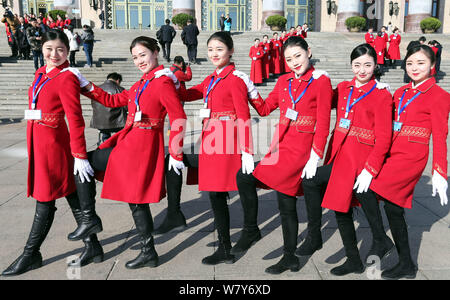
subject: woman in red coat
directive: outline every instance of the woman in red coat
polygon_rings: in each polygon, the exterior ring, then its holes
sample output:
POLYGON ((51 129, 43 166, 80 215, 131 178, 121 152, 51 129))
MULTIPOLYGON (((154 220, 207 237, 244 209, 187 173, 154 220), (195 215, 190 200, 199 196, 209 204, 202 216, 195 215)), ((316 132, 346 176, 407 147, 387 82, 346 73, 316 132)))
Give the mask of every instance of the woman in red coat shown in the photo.
POLYGON ((406 64, 406 70, 413 82, 399 89, 394 93, 395 112, 394 117, 393 140, 385 163, 379 174, 372 182, 370 187, 384 202, 384 207, 399 257, 399 263, 390 269, 383 271, 382 277, 386 279, 415 278, 417 269, 412 260, 409 247, 407 226, 404 216, 404 208, 411 208, 412 204, 414 189, 420 179, 428 161, 430 136, 432 136, 433 148, 432 177, 432 196, 439 194, 442 206, 448 204, 447 193, 448 184, 447 179, 448 154, 447 149, 448 123, 450 108, 450 94, 437 85, 435 80, 431 75, 431 71, 434 67, 435 57, 431 49, 425 45, 420 45, 409 50, 405 58, 406 64))
POLYGON ((365 39, 366 43, 372 46, 373 47, 375 47, 374 43, 375 41, 375 37, 373 33, 373 28, 369 28, 367 33, 365 35, 365 39))
MULTIPOLYGON (((108 107, 120 107, 128 104, 128 116, 125 128, 100 145, 99 149, 88 153, 89 160, 96 171, 104 171, 103 187, 101 197, 113 200, 122 201, 129 204, 136 227, 141 237, 141 253, 133 260, 126 263, 126 268, 135 269, 147 266, 154 267, 158 266, 158 256, 154 248, 153 229, 153 222, 148 203, 157 203, 166 195, 164 169, 165 165, 163 128, 165 116, 169 114, 171 129, 169 141, 169 168, 184 168, 182 160, 182 147, 186 117, 173 81, 177 81, 174 75, 172 80, 163 75, 163 66, 158 64, 159 48, 155 39, 143 36, 134 39, 130 46, 130 50, 134 63, 143 74, 140 80, 133 85, 130 90, 125 90, 121 93, 112 95, 93 84, 87 86, 84 95, 108 107)), ((92 195, 95 195, 95 186, 85 187, 92 190, 92 195)))
POLYGON ((261 46, 263 49, 264 54, 262 62, 263 78, 267 80, 270 76, 270 71, 271 51, 271 44, 269 40, 267 35, 263 35, 263 40, 260 44, 260 48, 261 46))
POLYGON ((400 53, 400 49, 401 37, 399 34, 399 29, 395 28, 392 35, 390 37, 389 49, 387 55, 387 56, 390 61, 390 65, 396 66, 396 61, 401 59, 400 53))
POLYGON ((306 41, 298 36, 291 36, 283 46, 284 54, 292 72, 279 78, 274 89, 264 101, 255 89, 250 86, 249 91, 252 105, 261 116, 267 116, 276 109, 280 108, 280 121, 272 142, 269 152, 256 167, 253 173, 248 175, 240 170, 237 175, 237 182, 244 212, 244 226, 239 242, 232 248, 235 254, 244 252, 254 243, 258 241, 261 237, 257 224, 258 199, 256 190, 257 186, 273 189, 277 192, 278 203, 280 211, 284 245, 284 253, 282 259, 276 264, 266 269, 269 274, 279 274, 287 270, 298 271, 300 267, 299 260, 294 254, 297 245, 298 227, 298 220, 296 206, 296 197, 303 195, 301 184, 304 177, 309 178, 315 175, 318 162, 323 157, 329 131, 332 90, 330 79, 324 71, 315 70, 310 63, 311 51, 306 41))
MULTIPOLYGON (((187 90, 186 95, 182 97, 188 101, 204 99, 204 107, 200 111, 199 117, 203 120, 200 154, 184 154, 184 162, 189 167, 188 174, 188 182, 193 183, 193 171, 198 170, 198 183, 200 191, 208 191, 219 241, 217 250, 210 256, 206 257, 202 260, 202 264, 213 265, 221 263, 234 263, 235 257, 230 254, 231 245, 230 234, 230 220, 227 202, 228 191, 237 191, 236 174, 241 167, 250 174, 254 167, 250 112, 248 104, 247 88, 242 79, 234 75, 235 67, 231 61, 231 57, 234 51, 233 40, 226 32, 217 32, 210 36, 207 42, 209 58, 216 69, 211 75, 207 76, 203 82, 187 90)), ((167 174, 168 197, 175 199, 168 201, 169 206, 179 204, 181 195, 182 179, 182 173, 169 169, 167 174)), ((173 219, 172 228, 178 227, 181 222, 173 219)))
MULTIPOLYGON (((383 36, 383 34, 382 32, 378 32, 377 36, 375 39, 374 44, 374 48, 376 52, 377 56, 377 63, 380 67, 383 74, 384 59, 386 54, 387 43, 386 40, 383 36)), ((387 34, 384 35, 387 36, 387 34)))
MULTIPOLYGON (((284 52, 282 50, 281 52, 281 61, 283 72, 284 73, 288 73, 290 70, 287 64, 284 56, 284 52)), ((286 42, 289 37, 289 35, 285 32, 287 31, 282 31, 281 37, 280 38, 283 44, 286 42)))
POLYGON ((392 130, 392 97, 386 86, 374 80, 374 73, 376 69, 376 59, 377 55, 372 47, 367 44, 362 44, 354 49, 351 55, 352 70, 355 75, 354 80, 341 82, 335 90, 334 100, 337 101, 336 109, 337 115, 335 129, 332 137, 324 166, 319 168, 315 177, 302 182, 308 214, 308 235, 305 241, 295 253, 300 256, 311 255, 322 247, 321 224, 322 207, 335 211, 339 230, 344 246, 347 259, 343 265, 333 268, 330 272, 337 276, 353 273, 363 273, 364 267, 358 251, 351 207, 355 205, 353 201, 355 196, 360 202, 373 231, 374 241, 369 252, 369 256, 373 254, 383 258, 393 247, 393 243, 386 235, 384 231, 377 201, 368 197, 368 188, 372 179, 377 177, 381 169, 391 142, 392 130), (323 196, 322 191, 326 184, 326 190, 323 196))
MULTIPOLYGON (((27 196, 37 199, 34 219, 29 237, 22 255, 11 264, 1 275, 6 276, 17 275, 42 266, 42 256, 39 250, 51 227, 56 209, 55 200, 62 197, 66 197, 78 224, 83 216, 76 190, 76 184, 74 178, 74 171, 84 178, 88 177, 88 173, 93 173, 87 160, 86 145, 84 133, 85 126, 80 103, 80 89, 77 77, 67 69, 69 65, 67 58, 69 50, 69 42, 66 35, 57 29, 45 33, 42 38, 43 48, 43 54, 47 64, 36 71, 33 83, 29 90, 29 109, 25 111, 25 118, 27 122, 28 176, 27 196), (69 126, 70 132, 65 121, 66 116, 69 126)), ((84 242, 89 244, 80 262, 82 266, 92 260, 99 262, 103 259, 103 251, 94 232, 85 238, 84 242)), ((91 214, 95 215, 95 210, 91 214)))
POLYGON ((275 32, 273 35, 273 39, 271 39, 272 49, 271 56, 272 60, 271 64, 273 65, 273 74, 278 75, 282 74, 283 72, 283 67, 282 56, 281 52, 282 52, 283 41, 278 37, 278 33, 275 32))
POLYGON ((253 82, 258 85, 263 83, 263 63, 264 51, 262 47, 260 47, 260 41, 257 37, 254 44, 250 49, 249 56, 252 60, 251 66, 250 77, 253 82))

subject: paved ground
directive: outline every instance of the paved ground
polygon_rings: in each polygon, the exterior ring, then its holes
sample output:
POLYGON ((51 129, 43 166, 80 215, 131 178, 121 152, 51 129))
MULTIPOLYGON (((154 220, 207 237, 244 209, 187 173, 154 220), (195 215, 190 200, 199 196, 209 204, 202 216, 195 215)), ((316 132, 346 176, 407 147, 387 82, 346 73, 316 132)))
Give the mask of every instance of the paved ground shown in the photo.
MULTIPOLYGON (((105 262, 98 264, 92 264, 81 269, 68 269, 66 264, 72 257, 81 254, 82 242, 69 242, 66 237, 76 226, 65 198, 58 200, 55 220, 48 236, 41 249, 44 259, 44 267, 13 278, 18 279, 200 279, 205 280, 218 279, 262 279, 266 280, 281 279, 341 279, 330 274, 329 270, 344 261, 344 254, 334 215, 329 210, 324 210, 322 235, 325 243, 323 249, 303 261, 301 271, 294 273, 286 272, 279 276, 274 276, 264 273, 265 268, 277 262, 282 256, 282 239, 279 215, 274 191, 259 190, 260 208, 259 223, 264 237, 233 265, 206 266, 201 264, 201 258, 214 253, 216 237, 209 201, 206 194, 199 192, 196 186, 183 186, 182 209, 187 218, 188 228, 181 233, 164 235, 156 238, 156 248, 160 256, 161 266, 153 269, 127 270, 124 263, 133 258, 140 252, 134 247, 138 241, 128 206, 123 203, 97 198, 97 210, 103 221, 104 231, 98 235, 105 252, 105 262)), ((35 208, 34 200, 26 198, 27 159, 26 154, 26 122, 19 120, 3 120, 0 125, 0 270, 5 269, 21 252, 29 232, 35 208)), ((430 162, 416 189, 413 209, 406 212, 413 258, 420 268, 416 279, 450 279, 450 223, 449 206, 441 207, 438 198, 431 198, 430 162)), ((237 242, 242 221, 241 205, 237 193, 233 191, 230 202, 232 242, 237 242)), ((362 212, 358 210, 355 221, 361 256, 365 256, 370 246, 369 236, 370 230, 362 212)), ((299 227, 299 244, 305 235, 306 223, 305 204, 303 198, 298 199, 299 227)), ((160 203, 151 206, 155 224, 159 226, 165 215, 166 199, 160 203)), ((89 150, 95 148, 97 132, 87 127, 86 132, 89 150)), ((364 274, 347 276, 342 279, 367 279, 376 278, 377 273, 372 270, 364 274)), ((397 255, 393 254, 380 264, 382 270, 397 263, 397 255)), ((384 225, 388 224, 383 211, 384 225)), ((100 182, 97 187, 98 195, 101 188, 100 182)), ((199 134, 196 130, 193 137, 199 134)))

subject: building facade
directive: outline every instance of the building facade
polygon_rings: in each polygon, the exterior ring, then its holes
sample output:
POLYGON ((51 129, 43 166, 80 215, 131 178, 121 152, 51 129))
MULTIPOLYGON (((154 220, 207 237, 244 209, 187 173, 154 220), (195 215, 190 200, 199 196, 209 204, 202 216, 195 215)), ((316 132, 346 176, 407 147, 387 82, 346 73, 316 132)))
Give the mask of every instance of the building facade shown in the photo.
POLYGON ((348 30, 345 25, 346 18, 353 16, 363 16, 368 20, 367 25, 377 30, 382 26, 391 23, 393 27, 398 27, 402 32, 421 33, 420 21, 425 18, 431 16, 438 18, 443 24, 439 32, 450 33, 450 1, 440 0, 324 0, 2 0, 12 7, 14 13, 20 14, 36 12, 46 12, 52 9, 61 9, 67 11, 70 16, 80 20, 80 24, 89 24, 99 29, 101 22, 99 16, 103 10, 105 18, 105 27, 112 29, 156 29, 163 25, 166 18, 170 19, 178 13, 187 13, 194 16, 200 29, 210 31, 218 30, 220 16, 229 14, 232 19, 232 31, 259 31, 268 29, 265 19, 271 15, 278 14, 287 18, 286 28, 307 22, 312 31, 335 32, 344 32, 348 30))

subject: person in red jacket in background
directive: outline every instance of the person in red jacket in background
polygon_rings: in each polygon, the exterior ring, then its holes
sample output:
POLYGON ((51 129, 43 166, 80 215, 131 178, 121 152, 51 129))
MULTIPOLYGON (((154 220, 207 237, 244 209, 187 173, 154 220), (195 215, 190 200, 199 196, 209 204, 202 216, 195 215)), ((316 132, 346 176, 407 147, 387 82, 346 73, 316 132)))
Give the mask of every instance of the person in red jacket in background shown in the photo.
POLYGON ((401 59, 400 50, 401 37, 399 33, 399 29, 397 27, 393 30, 393 34, 390 36, 390 40, 388 52, 387 56, 390 62, 390 65, 395 67, 397 63, 396 61, 401 59))
MULTIPOLYGON (((435 42, 437 41, 432 40, 434 41, 429 41, 428 45, 431 49, 437 58, 438 51, 439 49, 435 46, 435 42)), ((436 69, 436 67, 435 67, 431 69, 431 76, 435 76, 437 74, 436 69)))
POLYGON ((284 65, 282 61, 282 49, 283 43, 282 39, 278 37, 278 33, 276 32, 275 32, 272 39, 271 40, 272 48, 272 52, 271 56, 273 68, 273 74, 278 75, 282 74, 284 71, 284 65))
POLYGON ((303 39, 303 27, 300 25, 299 24, 296 28, 295 35, 298 36, 302 37, 303 39))
POLYGON ((59 15, 57 15, 56 27, 61 30, 62 30, 64 26, 64 22, 63 18, 59 15))
POLYGON ((268 79, 270 76, 270 71, 271 51, 271 44, 267 35, 263 35, 263 41, 260 43, 260 47, 262 47, 264 52, 264 56, 262 61, 263 77, 264 79, 268 79))
POLYGON ((448 186, 447 178, 448 156, 447 142, 448 132, 448 123, 450 108, 450 94, 436 84, 435 80, 431 75, 431 71, 434 67, 436 60, 433 51, 426 45, 419 45, 410 49, 405 57, 406 65, 406 71, 413 82, 398 89, 394 94, 394 102, 395 110, 392 142, 385 162, 381 171, 371 184, 370 189, 373 195, 373 201, 383 200, 386 214, 393 239, 398 253, 399 261, 394 267, 384 270, 380 276, 385 279, 416 278, 417 268, 412 261, 408 238, 408 228, 404 214, 404 208, 412 209, 414 190, 426 167, 430 149, 429 145, 431 136, 433 146, 432 161, 432 196, 439 195, 441 207, 448 204, 447 190, 448 186))
POLYGON ((71 23, 72 20, 69 18, 68 14, 65 15, 64 26, 63 24, 64 28, 68 28, 68 27, 71 23))
MULTIPOLYGON (((380 67, 381 72, 383 75, 384 71, 384 68, 386 48, 387 46, 386 40, 381 31, 379 31, 375 39, 374 46, 377 56, 377 63, 380 67)), ((387 34, 384 35, 385 36, 387 36, 387 34)))
POLYGON ((307 38, 307 34, 309 30, 308 24, 306 23, 304 23, 302 27, 302 32, 301 37, 305 39, 307 38))
POLYGON ((373 47, 375 47, 374 41, 375 43, 375 37, 373 33, 373 28, 369 28, 367 33, 365 35, 365 39, 366 43, 372 46, 373 47))
POLYGON ((263 49, 260 45, 260 41, 257 37, 254 44, 250 49, 249 56, 252 60, 251 65, 250 77, 253 82, 257 85, 259 85, 263 83, 263 65, 262 61, 264 56, 264 51, 263 49))

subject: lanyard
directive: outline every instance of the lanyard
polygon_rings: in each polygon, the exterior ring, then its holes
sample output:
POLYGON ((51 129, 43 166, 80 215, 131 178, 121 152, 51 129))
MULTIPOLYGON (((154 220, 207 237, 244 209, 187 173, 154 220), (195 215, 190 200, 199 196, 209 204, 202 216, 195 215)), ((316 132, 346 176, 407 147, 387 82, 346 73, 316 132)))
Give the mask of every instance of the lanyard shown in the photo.
POLYGON ((146 82, 143 87, 141 91, 140 88, 140 84, 137 90, 137 92, 135 96, 135 102, 137 109, 137 111, 140 111, 139 104, 139 100, 142 94, 147 87, 148 83, 149 85, 149 80, 146 80, 146 82))
POLYGON ((208 101, 208 97, 211 91, 215 86, 222 78, 218 77, 216 81, 214 81, 214 76, 212 76, 211 80, 207 89, 206 95, 205 98, 205 107, 207 107, 208 101))
POLYGON ((36 108, 36 104, 38 96, 43 87, 51 78, 49 78, 45 81, 43 83, 39 88, 40 89, 37 89, 37 85, 38 85, 42 77, 42 74, 40 74, 33 87, 32 98, 32 109, 34 109, 36 108))
POLYGON ((377 85, 377 83, 375 83, 371 90, 360 97, 354 100, 352 104, 350 104, 351 99, 353 91, 353 86, 351 89, 350 93, 348 97, 346 109, 345 118, 349 117, 348 116, 348 114, 353 106, 360 101, 370 94, 376 87, 377 85))
POLYGON ((292 110, 293 109, 295 109, 295 106, 300 100, 304 95, 306 92, 308 88, 312 82, 314 78, 312 76, 308 83, 306 87, 296 100, 294 100, 291 89, 292 78, 289 82, 289 93, 293 106, 292 110))
POLYGON ((417 97, 421 95, 421 94, 420 90, 416 95, 406 102, 406 103, 402 108, 402 103, 406 93, 406 90, 405 90, 400 100, 398 109, 397 114, 398 118, 397 119, 398 122, 400 120, 400 116, 401 114, 411 102, 413 102, 417 97))

